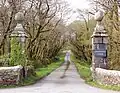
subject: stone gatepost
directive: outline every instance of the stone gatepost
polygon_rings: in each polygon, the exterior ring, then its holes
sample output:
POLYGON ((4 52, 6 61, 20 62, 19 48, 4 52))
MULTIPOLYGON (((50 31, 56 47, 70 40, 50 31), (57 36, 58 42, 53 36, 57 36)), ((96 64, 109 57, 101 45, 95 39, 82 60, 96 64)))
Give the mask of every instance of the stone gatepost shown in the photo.
POLYGON ((92 63, 93 77, 95 76, 95 69, 98 68, 102 68, 107 69, 108 65, 107 67, 107 50, 108 36, 107 32, 106 32, 104 27, 102 23, 101 22, 104 16, 104 13, 102 11, 98 11, 95 15, 95 19, 97 22, 97 23, 92 36, 92 63))
POLYGON ((16 27, 15 27, 13 32, 11 33, 10 37, 13 38, 14 38, 14 37, 18 39, 19 43, 20 43, 23 50, 24 52, 24 46, 27 36, 26 32, 24 30, 23 26, 24 16, 22 12, 18 12, 15 16, 15 19, 17 23, 16 27))
MULTIPOLYGON (((12 40, 13 38, 17 44, 20 45, 21 49, 20 48, 21 55, 24 55, 25 57, 25 44, 27 36, 27 35, 23 27, 24 15, 22 12, 18 12, 15 16, 15 19, 17 23, 16 27, 15 27, 13 32, 12 32, 10 36, 12 40), (22 49, 22 53, 21 51, 22 49)), ((23 77, 27 76, 27 71, 25 71, 25 68, 24 68, 26 64, 26 59, 25 62, 22 63, 21 61, 23 68, 24 72, 23 70, 24 74, 23 76, 25 76, 23 77)), ((13 46, 14 46, 14 45, 13 44, 13 46)), ((15 59, 15 61, 16 61, 16 60, 15 59)), ((14 63, 13 62, 13 64, 14 64, 14 63)))

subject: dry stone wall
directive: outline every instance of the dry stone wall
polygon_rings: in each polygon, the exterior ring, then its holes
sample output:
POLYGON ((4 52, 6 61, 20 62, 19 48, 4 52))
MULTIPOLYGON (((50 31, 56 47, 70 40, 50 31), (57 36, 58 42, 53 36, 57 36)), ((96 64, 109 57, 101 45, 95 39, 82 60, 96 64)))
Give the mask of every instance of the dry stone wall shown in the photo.
POLYGON ((96 81, 101 84, 110 85, 120 85, 120 71, 110 70, 108 70, 100 68, 96 68, 95 73, 96 74, 95 77, 96 81))
POLYGON ((13 67, 0 67, 0 84, 18 84, 21 78, 20 79, 21 72, 23 67, 21 66, 15 66, 13 67))

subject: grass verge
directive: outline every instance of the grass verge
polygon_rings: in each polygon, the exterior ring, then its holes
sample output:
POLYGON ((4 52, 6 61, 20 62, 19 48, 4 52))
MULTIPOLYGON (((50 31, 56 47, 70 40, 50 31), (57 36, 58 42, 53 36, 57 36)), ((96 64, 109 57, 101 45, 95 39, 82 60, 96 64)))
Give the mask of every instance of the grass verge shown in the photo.
POLYGON ((120 91, 120 86, 114 85, 102 85, 98 83, 95 81, 93 81, 92 76, 91 70, 90 69, 90 65, 87 64, 87 62, 81 61, 77 59, 73 58, 73 62, 74 62, 78 72, 80 75, 80 77, 84 79, 86 83, 92 86, 104 89, 111 90, 120 91))
POLYGON ((91 75, 90 64, 89 66, 86 62, 82 61, 79 60, 74 58, 73 60, 75 61, 73 61, 77 69, 78 73, 79 73, 81 78, 83 78, 86 82, 92 80, 91 75))
POLYGON ((43 78, 48 75, 53 71, 59 67, 63 62, 63 60, 58 61, 60 62, 55 62, 54 64, 54 62, 47 66, 47 67, 35 69, 37 70, 34 72, 36 72, 36 76, 31 76, 24 80, 23 84, 21 85, 30 85, 36 83, 36 81, 37 81, 43 78))
POLYGON ((35 83, 39 80, 45 77, 50 74, 50 73, 56 69, 60 66, 61 66, 64 61, 64 58, 62 57, 61 56, 60 61, 54 62, 47 66, 48 67, 41 68, 37 68, 35 71, 36 75, 34 76, 32 75, 23 80, 19 85, 0 85, 0 88, 13 88, 18 87, 31 85, 35 83))

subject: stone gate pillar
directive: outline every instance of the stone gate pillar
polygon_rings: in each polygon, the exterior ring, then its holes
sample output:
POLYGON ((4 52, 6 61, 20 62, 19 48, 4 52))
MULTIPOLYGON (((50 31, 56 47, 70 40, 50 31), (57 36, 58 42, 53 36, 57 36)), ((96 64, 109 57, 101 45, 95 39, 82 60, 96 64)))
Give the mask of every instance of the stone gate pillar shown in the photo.
POLYGON ((16 27, 15 27, 13 32, 12 32, 10 36, 11 38, 15 38, 18 39, 19 42, 21 46, 21 48, 23 51, 24 52, 25 43, 27 36, 27 35, 23 27, 24 15, 22 12, 18 12, 15 16, 15 19, 17 23, 16 27))
POLYGON ((102 68, 107 69, 107 47, 108 39, 108 35, 102 23, 101 22, 104 16, 104 13, 102 11, 98 11, 95 15, 95 19, 97 22, 97 23, 92 36, 92 70, 95 71, 95 68, 102 68))

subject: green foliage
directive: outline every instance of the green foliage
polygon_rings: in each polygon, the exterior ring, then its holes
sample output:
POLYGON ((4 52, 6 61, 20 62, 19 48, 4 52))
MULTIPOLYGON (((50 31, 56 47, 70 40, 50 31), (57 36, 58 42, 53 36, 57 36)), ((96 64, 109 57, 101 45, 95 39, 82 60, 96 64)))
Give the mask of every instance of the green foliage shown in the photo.
POLYGON ((9 55, 3 55, 1 56, 0 57, 0 66, 3 67, 4 66, 8 66, 10 59, 9 60, 9 55))
POLYGON ((17 38, 12 38, 11 41, 11 51, 10 64, 12 66, 16 65, 20 65, 24 66, 26 61, 26 57, 24 53, 23 55, 23 50, 17 38))
POLYGON ((120 18, 119 20, 120 16, 117 14, 119 14, 118 10, 119 10, 117 5, 116 2, 118 0, 114 0, 112 4, 114 5, 111 6, 111 10, 110 11, 106 11, 106 14, 103 21, 105 26, 105 28, 108 32, 108 37, 109 35, 108 40, 109 41, 108 48, 108 59, 109 69, 118 70, 120 70, 120 25, 119 27, 120 18))
POLYGON ((92 43, 91 39, 92 33, 94 30, 95 23, 96 23, 94 19, 90 19, 87 23, 87 27, 86 29, 85 22, 80 20, 76 21, 75 21, 69 25, 69 27, 75 30, 76 36, 76 40, 71 40, 71 42, 70 42, 72 46, 72 49, 71 49, 75 56, 80 59, 91 62, 92 54, 92 48, 91 41, 92 43), (88 28, 90 29, 87 29, 88 28))

